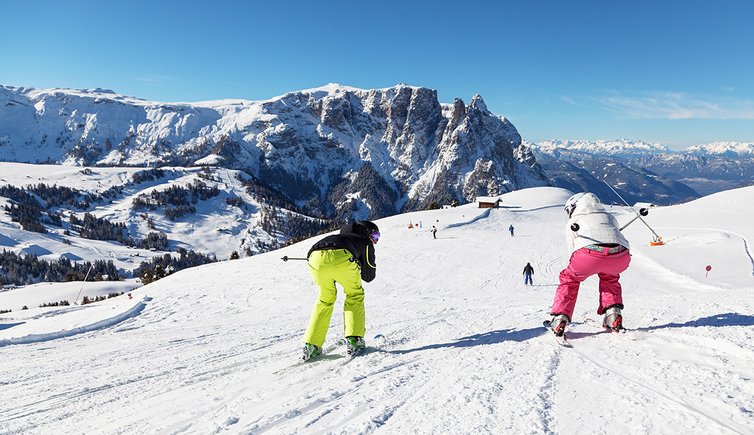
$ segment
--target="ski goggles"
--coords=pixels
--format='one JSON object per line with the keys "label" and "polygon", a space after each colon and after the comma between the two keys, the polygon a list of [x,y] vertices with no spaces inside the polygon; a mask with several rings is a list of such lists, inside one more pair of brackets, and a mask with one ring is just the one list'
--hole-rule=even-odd
{"label": "ski goggles", "polygon": [[566,205],[565,210],[566,213],[569,218],[571,218],[576,207],[576,203],[572,203],[574,204]]}
{"label": "ski goggles", "polygon": [[377,231],[373,231],[370,236],[372,240],[375,244],[377,243],[380,237],[380,233]]}

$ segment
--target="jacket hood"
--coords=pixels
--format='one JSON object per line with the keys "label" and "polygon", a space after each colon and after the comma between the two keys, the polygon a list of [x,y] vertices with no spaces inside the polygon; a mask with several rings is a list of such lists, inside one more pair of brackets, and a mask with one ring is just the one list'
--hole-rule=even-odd
{"label": "jacket hood", "polygon": [[364,225],[359,222],[353,222],[343,226],[340,230],[340,234],[353,234],[368,238],[370,238],[370,231]]}

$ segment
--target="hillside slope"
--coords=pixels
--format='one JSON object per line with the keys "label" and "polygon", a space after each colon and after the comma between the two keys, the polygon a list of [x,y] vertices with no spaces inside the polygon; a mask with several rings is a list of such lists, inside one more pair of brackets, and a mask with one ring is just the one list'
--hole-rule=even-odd
{"label": "hillside slope", "polygon": [[[185,270],[133,292],[151,298],[139,314],[113,326],[57,340],[2,347],[3,400],[0,406],[0,433],[212,433],[226,431],[233,433],[611,433],[749,433],[754,431],[754,369],[750,363],[754,355],[754,279],[751,252],[754,230],[744,219],[754,213],[753,188],[741,189],[676,207],[653,209],[647,219],[667,233],[668,246],[648,247],[649,232],[637,222],[625,231],[632,244],[632,265],[623,276],[626,335],[606,334],[585,319],[598,320],[596,279],[585,281],[575,312],[571,337],[574,349],[559,348],[541,327],[551,304],[559,272],[565,263],[563,203],[570,193],[553,187],[515,191],[503,197],[506,208],[486,211],[470,206],[400,215],[378,221],[383,235],[377,247],[378,279],[365,285],[369,353],[346,364],[342,347],[314,364],[296,365],[302,337],[316,294],[304,262],[281,262],[280,256],[304,256],[312,240],[258,256]],[[327,345],[342,334],[342,293],[336,305]],[[534,287],[523,287],[521,272],[528,260],[535,267]],[[707,277],[696,265],[711,256],[719,263]],[[614,208],[621,223],[631,218],[627,209]],[[0,329],[7,328],[13,313],[1,317]],[[515,238],[505,231],[511,223],[517,228]],[[426,229],[438,225],[436,241]]]}

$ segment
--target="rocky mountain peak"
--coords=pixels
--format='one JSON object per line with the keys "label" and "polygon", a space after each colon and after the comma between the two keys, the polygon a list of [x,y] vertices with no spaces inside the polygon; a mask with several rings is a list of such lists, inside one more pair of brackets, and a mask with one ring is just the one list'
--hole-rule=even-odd
{"label": "rocky mountain peak", "polygon": [[481,95],[477,94],[472,97],[472,99],[468,109],[473,110],[477,110],[485,114],[485,115],[489,115],[490,113],[485,102],[484,101]]}
{"label": "rocky mountain peak", "polygon": [[[53,162],[78,165],[181,166],[212,164],[244,171],[295,204],[306,207],[317,204],[313,214],[342,215],[347,208],[371,211],[373,218],[421,208],[432,202],[473,201],[475,195],[501,193],[519,188],[547,184],[547,178],[537,170],[533,155],[520,152],[521,138],[511,123],[490,113],[481,96],[475,95],[467,107],[460,98],[442,108],[436,90],[402,84],[389,88],[367,90],[329,83],[323,87],[289,93],[265,101],[229,100],[194,103],[156,103],[103,91],[46,90],[3,87],[0,93],[0,116],[7,121],[0,125],[0,160],[24,162]],[[370,185],[378,185],[391,193],[377,195]],[[346,194],[351,200],[346,204],[336,198]],[[358,173],[358,183],[342,183],[353,178]]]}

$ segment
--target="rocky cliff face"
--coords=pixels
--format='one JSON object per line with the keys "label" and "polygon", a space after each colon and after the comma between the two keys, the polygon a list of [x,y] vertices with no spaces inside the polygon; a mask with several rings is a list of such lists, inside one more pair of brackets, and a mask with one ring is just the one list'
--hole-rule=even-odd
{"label": "rocky cliff face", "polygon": [[230,100],[195,103],[154,103],[101,90],[29,89],[0,86],[0,161],[49,162],[80,165],[183,166],[206,164],[247,171],[303,209],[329,216],[378,217],[421,208],[433,202],[473,201],[477,195],[490,195],[549,183],[531,151],[508,120],[490,113],[480,95],[474,96],[468,106],[458,98],[453,104],[441,105],[434,90],[403,85],[370,91],[331,84],[317,89],[294,92],[265,101]]}

